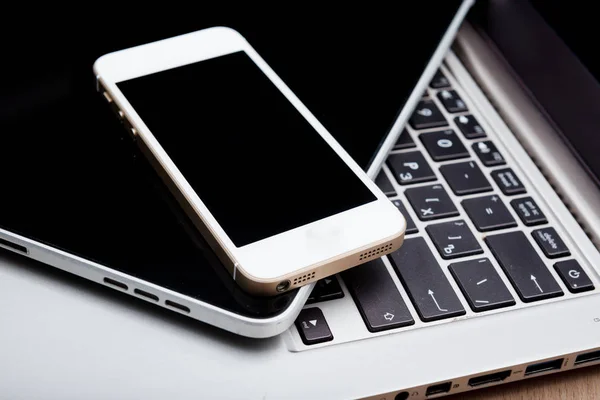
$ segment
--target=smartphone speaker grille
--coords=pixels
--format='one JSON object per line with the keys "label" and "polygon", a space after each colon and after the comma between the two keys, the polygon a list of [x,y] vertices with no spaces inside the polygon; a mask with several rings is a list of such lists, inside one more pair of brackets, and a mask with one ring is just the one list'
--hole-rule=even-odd
{"label": "smartphone speaker grille", "polygon": [[359,261],[365,261],[371,258],[376,257],[380,257],[392,250],[392,243],[388,243],[388,244],[375,248],[372,249],[359,255]]}
{"label": "smartphone speaker grille", "polygon": [[315,277],[315,272],[313,271],[312,273],[308,273],[304,275],[294,278],[292,285],[293,286],[297,285],[312,279]]}

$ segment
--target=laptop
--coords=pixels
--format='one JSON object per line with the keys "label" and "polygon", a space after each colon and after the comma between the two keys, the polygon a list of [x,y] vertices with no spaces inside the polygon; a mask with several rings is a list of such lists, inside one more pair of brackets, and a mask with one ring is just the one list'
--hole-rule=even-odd
{"label": "laptop", "polygon": [[[588,366],[600,362],[599,278],[595,266],[600,264],[597,212],[600,201],[592,145],[582,147],[581,129],[593,126],[594,112],[583,113],[588,123],[573,125],[573,110],[591,110],[598,79],[574,53],[575,46],[550,27],[551,11],[534,2],[490,2],[478,4],[417,105],[402,134],[374,178],[410,221],[404,246],[395,253],[317,283],[293,326],[274,338],[259,340],[246,338],[169,313],[159,313],[85,287],[55,284],[53,274],[2,269],[0,287],[18,302],[0,305],[2,354],[0,388],[8,397],[77,398],[165,398],[430,399]],[[428,30],[428,20],[424,17],[418,28]],[[576,85],[579,96],[565,96]],[[547,77],[552,76],[553,91],[549,93]],[[564,108],[553,101],[562,97]]]}

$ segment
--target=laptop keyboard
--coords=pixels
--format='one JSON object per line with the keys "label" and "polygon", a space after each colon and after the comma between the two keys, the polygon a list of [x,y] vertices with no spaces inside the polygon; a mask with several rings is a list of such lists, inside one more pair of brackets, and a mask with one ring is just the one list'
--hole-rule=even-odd
{"label": "laptop keyboard", "polygon": [[[537,193],[527,186],[499,148],[494,136],[479,123],[476,110],[471,110],[456,84],[440,70],[436,74],[423,98],[419,103],[376,180],[377,184],[407,219],[406,239],[398,251],[318,282],[308,304],[296,320],[296,328],[306,348],[350,340],[454,321],[467,316],[516,309],[550,300],[564,299],[595,290],[594,282],[570,250],[541,204]],[[350,314],[352,308],[358,311],[366,334],[351,335],[345,332],[350,322],[341,314]],[[307,340],[312,331],[317,339]],[[328,318],[336,319],[333,324],[326,323]]]}

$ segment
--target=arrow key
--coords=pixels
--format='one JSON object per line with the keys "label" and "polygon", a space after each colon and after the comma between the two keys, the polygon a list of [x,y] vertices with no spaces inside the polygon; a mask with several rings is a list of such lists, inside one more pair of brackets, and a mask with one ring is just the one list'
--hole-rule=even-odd
{"label": "arrow key", "polygon": [[336,299],[344,297],[344,294],[337,279],[334,275],[320,280],[317,282],[310,295],[306,304],[310,304],[324,301]]}
{"label": "arrow key", "polygon": [[306,345],[311,345],[333,340],[333,336],[330,330],[322,312],[319,308],[314,307],[312,308],[303,309],[296,320],[296,326],[303,341]]}

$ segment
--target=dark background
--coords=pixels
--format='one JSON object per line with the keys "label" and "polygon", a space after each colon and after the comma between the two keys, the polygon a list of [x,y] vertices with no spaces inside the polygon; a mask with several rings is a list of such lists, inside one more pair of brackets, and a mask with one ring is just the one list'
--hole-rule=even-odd
{"label": "dark background", "polygon": [[582,164],[596,184],[600,186],[600,94],[600,59],[597,54],[598,30],[598,21],[595,3],[579,0],[572,1],[544,0],[487,0],[478,2],[469,18],[484,34],[493,46],[499,50],[523,87],[561,135],[565,145]]}
{"label": "dark background", "polygon": [[[6,6],[0,28],[2,58],[0,64],[0,166],[2,173],[2,193],[0,197],[0,227],[238,313],[257,316],[269,316],[270,303],[256,311],[250,298],[232,296],[237,290],[228,277],[222,278],[224,269],[202,250],[201,240],[186,231],[165,202],[144,162],[133,161],[131,148],[123,138],[124,132],[95,88],[92,65],[97,58],[106,53],[215,25],[230,25],[242,32],[261,54],[362,165],[367,165],[416,82],[452,18],[458,1],[434,1],[402,6],[339,7],[327,12],[317,5],[306,3],[286,3],[286,7],[242,8],[237,4],[220,3],[222,10],[210,9],[200,2],[188,8],[162,3],[156,8],[146,5],[144,10],[154,13],[127,13],[122,4],[103,3],[92,8],[75,5],[64,9],[52,4],[51,12],[28,3],[22,11]],[[223,182],[224,190],[242,201],[246,193],[237,192],[231,182]],[[415,31],[415,21],[424,27]]]}

